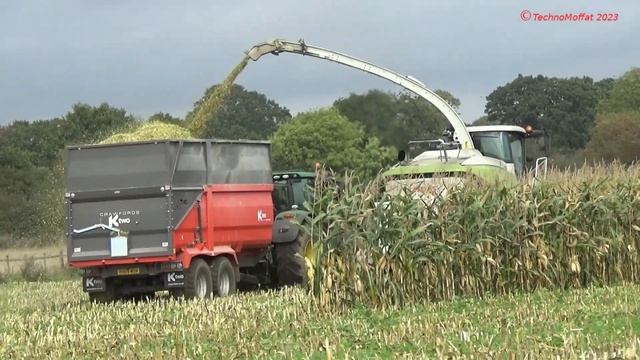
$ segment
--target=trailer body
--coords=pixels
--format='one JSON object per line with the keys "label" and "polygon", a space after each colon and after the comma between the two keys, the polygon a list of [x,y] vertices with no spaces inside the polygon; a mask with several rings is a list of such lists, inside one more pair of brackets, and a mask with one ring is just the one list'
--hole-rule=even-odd
{"label": "trailer body", "polygon": [[263,260],[271,244],[274,213],[272,198],[273,188],[270,161],[270,143],[257,141],[194,140],[169,140],[105,145],[71,146],[67,148],[65,173],[66,177],[65,206],[69,265],[84,270],[83,289],[90,293],[116,292],[121,295],[150,292],[167,289],[181,289],[189,285],[189,270],[196,259],[201,259],[214,268],[214,259],[221,257],[233,266],[236,282],[240,277],[240,269],[254,267]]}

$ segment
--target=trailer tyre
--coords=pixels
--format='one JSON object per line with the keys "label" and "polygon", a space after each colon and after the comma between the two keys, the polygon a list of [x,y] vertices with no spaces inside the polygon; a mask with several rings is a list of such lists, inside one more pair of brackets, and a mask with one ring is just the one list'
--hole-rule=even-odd
{"label": "trailer tyre", "polygon": [[313,251],[313,245],[308,234],[301,231],[293,242],[285,243],[279,243],[275,245],[275,250],[276,273],[279,286],[284,286],[305,285],[308,283],[312,269],[307,258],[311,259]]}
{"label": "trailer tyre", "polygon": [[228,258],[222,256],[214,258],[211,264],[212,279],[213,285],[213,295],[217,297],[223,297],[235,293],[237,288],[237,281],[234,267]]}
{"label": "trailer tyre", "polygon": [[210,297],[212,292],[212,281],[211,272],[208,264],[202,259],[194,259],[191,263],[191,265],[185,274],[185,283],[183,291],[184,297],[187,299],[191,299],[196,298],[201,299]]}

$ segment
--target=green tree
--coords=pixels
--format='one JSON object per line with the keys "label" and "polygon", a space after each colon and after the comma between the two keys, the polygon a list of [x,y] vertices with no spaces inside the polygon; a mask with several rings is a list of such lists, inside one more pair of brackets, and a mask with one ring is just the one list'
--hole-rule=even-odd
{"label": "green tree", "polygon": [[176,125],[183,126],[185,125],[183,120],[179,118],[175,117],[170,114],[166,113],[158,112],[149,117],[148,121],[151,122],[155,121]]}
{"label": "green tree", "polygon": [[[210,114],[206,122],[206,129],[203,135],[205,137],[232,139],[248,139],[257,140],[266,139],[275,132],[279,125],[291,119],[290,111],[264,95],[255,91],[249,91],[234,83],[229,95],[223,100],[222,104],[214,114]],[[194,104],[194,108],[186,117],[187,122],[191,121],[203,103],[204,99],[208,98],[219,85],[215,85],[207,89],[203,97]]]}
{"label": "green tree", "polygon": [[627,163],[636,161],[640,155],[640,109],[637,110],[614,113],[599,114],[590,141],[585,149],[585,153],[588,159],[595,161],[607,161],[618,160]]}
{"label": "green tree", "polygon": [[449,92],[445,90],[438,90],[440,89],[434,91],[438,95],[447,102],[451,106],[456,110],[459,110],[459,106],[461,105],[461,101],[452,94]]}
{"label": "green tree", "polygon": [[[34,122],[16,121],[4,129],[3,133],[0,137],[0,150],[5,154],[1,157],[5,160],[0,159],[0,164],[15,166],[17,158],[9,159],[19,153],[25,158],[18,162],[27,162],[35,166],[50,167],[59,157],[60,150],[64,147],[65,143],[63,125],[63,120],[59,119],[54,119],[47,121],[39,120]],[[24,167],[19,164],[17,167]]]}
{"label": "green tree", "polygon": [[615,159],[628,163],[637,160],[640,153],[640,69],[632,69],[619,78],[612,84],[611,89],[598,106],[598,114],[591,138],[585,150],[587,158],[594,161],[611,161]]}
{"label": "green tree", "polygon": [[614,82],[612,87],[608,94],[600,103],[598,107],[598,112],[603,114],[606,113],[616,113],[630,111],[634,111],[640,109],[640,68],[635,68],[626,73]]}
{"label": "green tree", "polygon": [[489,122],[488,118],[489,117],[485,115],[483,116],[482,116],[472,122],[471,126],[480,126],[491,125],[493,124]]}
{"label": "green tree", "polygon": [[136,121],[133,116],[127,114],[124,109],[113,107],[106,103],[97,106],[93,106],[79,103],[72,106],[72,110],[64,116],[63,121],[64,140],[66,144],[77,143],[93,143],[105,138],[117,132],[120,132],[134,125]]}
{"label": "green tree", "polygon": [[[346,98],[338,99],[333,105],[344,115],[350,119],[362,125],[367,135],[379,137],[382,145],[395,147],[399,149],[405,148],[408,141],[420,138],[437,138],[448,125],[444,116],[434,106],[424,99],[408,92],[404,92],[397,94],[389,93],[378,90],[371,90],[364,94],[351,94]],[[447,91],[437,90],[436,92],[456,109],[460,105],[460,101]]]}
{"label": "green tree", "polygon": [[589,139],[589,133],[593,125],[597,104],[606,93],[611,83],[609,78],[596,83],[590,77],[564,79],[558,78],[550,78],[540,75],[535,77],[519,75],[515,80],[494,90],[488,97],[485,111],[488,116],[487,122],[495,124],[514,124],[519,125],[530,124],[538,128],[542,127],[550,133],[552,144],[557,147],[572,149],[584,148]]}
{"label": "green tree", "polygon": [[272,152],[275,168],[312,169],[316,162],[320,162],[336,171],[355,170],[358,174],[367,177],[373,176],[394,159],[395,152],[392,148],[381,146],[379,140],[374,137],[367,138],[362,128],[357,124],[351,121],[334,108],[329,108],[297,115],[293,120],[282,125],[274,134],[272,140]]}

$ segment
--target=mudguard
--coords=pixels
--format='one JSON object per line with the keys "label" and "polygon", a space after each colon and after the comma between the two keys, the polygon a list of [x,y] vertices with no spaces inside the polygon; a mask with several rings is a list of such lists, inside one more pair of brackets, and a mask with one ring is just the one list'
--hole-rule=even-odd
{"label": "mudguard", "polygon": [[301,230],[299,226],[288,220],[284,219],[277,219],[274,223],[273,228],[272,243],[276,244],[279,243],[285,243],[292,242],[296,239],[298,235]]}

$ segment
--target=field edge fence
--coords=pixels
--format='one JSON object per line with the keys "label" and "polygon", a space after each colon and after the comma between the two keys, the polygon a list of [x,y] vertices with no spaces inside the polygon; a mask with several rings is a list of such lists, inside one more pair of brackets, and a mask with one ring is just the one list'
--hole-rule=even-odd
{"label": "field edge fence", "polygon": [[57,254],[53,255],[47,253],[43,253],[42,256],[26,255],[22,257],[11,257],[10,255],[6,255],[0,259],[2,265],[0,267],[0,273],[9,274],[13,274],[20,273],[27,264],[41,265],[44,271],[46,272],[59,269],[63,269],[67,267],[67,257],[64,250],[60,250]]}

